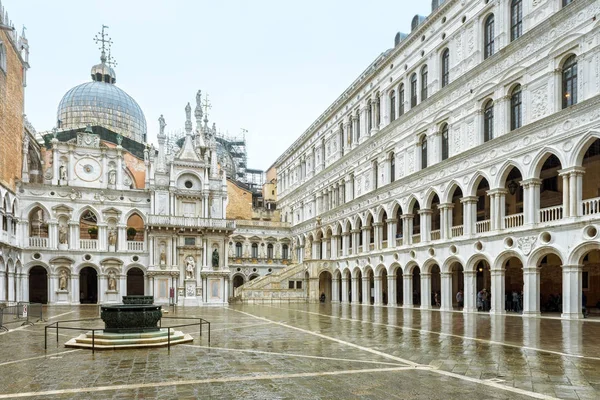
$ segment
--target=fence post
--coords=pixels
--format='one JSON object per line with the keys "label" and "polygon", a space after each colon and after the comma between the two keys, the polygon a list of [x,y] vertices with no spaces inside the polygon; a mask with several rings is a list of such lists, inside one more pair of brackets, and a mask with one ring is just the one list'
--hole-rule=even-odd
{"label": "fence post", "polygon": [[168,327],[168,349],[170,353],[170,329],[172,328]]}
{"label": "fence post", "polygon": [[57,320],[56,325],[56,339],[57,346],[58,348],[59,337],[58,339],[59,325],[58,327],[59,323]]}
{"label": "fence post", "polygon": [[95,352],[95,329],[93,329],[92,332],[92,351],[94,355]]}
{"label": "fence post", "polygon": [[211,337],[210,339],[211,335],[211,331],[210,322],[206,322],[208,323],[208,342],[210,346]]}
{"label": "fence post", "polygon": [[47,328],[49,327],[45,326],[44,328],[45,332],[45,336],[44,347],[45,351],[47,348]]}

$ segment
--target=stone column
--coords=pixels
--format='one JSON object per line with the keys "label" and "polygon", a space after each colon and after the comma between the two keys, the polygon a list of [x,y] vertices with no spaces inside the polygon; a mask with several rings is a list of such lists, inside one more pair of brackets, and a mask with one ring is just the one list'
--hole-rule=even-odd
{"label": "stone column", "polygon": [[75,305],[80,304],[80,285],[79,274],[70,273],[70,287],[69,285],[71,292],[71,303]]}
{"label": "stone column", "polygon": [[465,271],[463,272],[464,276],[464,294],[463,292],[464,305],[463,312],[467,313],[470,312],[477,312],[476,301],[476,271]]}
{"label": "stone column", "polygon": [[431,309],[431,273],[425,273],[421,272],[420,276],[421,288],[421,304],[420,309]]}
{"label": "stone column", "polygon": [[[341,235],[334,235],[332,236],[331,245],[331,255],[330,259],[335,260],[337,260],[339,256],[338,251],[339,247],[339,243],[341,239]],[[343,242],[342,245],[343,247]]]}
{"label": "stone column", "polygon": [[564,170],[559,170],[558,172],[560,177],[562,178],[562,204],[563,218],[568,218],[570,215],[570,200],[569,177],[569,172]]}
{"label": "stone column", "polygon": [[98,250],[104,252],[108,251],[107,230],[107,223],[103,223],[99,222],[101,223],[97,223],[98,233]]}
{"label": "stone column", "polygon": [[70,249],[79,249],[79,240],[80,235],[79,232],[80,228],[79,223],[78,221],[70,221],[68,222],[69,228],[69,239],[68,243]]}
{"label": "stone column", "polygon": [[413,305],[413,298],[412,294],[413,290],[413,278],[412,273],[408,273],[410,274],[403,274],[403,306],[406,307],[412,307]]}
{"label": "stone column", "polygon": [[582,271],[583,265],[563,265],[562,270],[563,288],[562,292],[563,302],[563,311],[561,317],[567,319],[580,319],[583,317],[582,310]]}
{"label": "stone column", "polygon": [[368,226],[362,226],[361,228],[363,240],[362,252],[364,253],[369,251],[370,247],[370,231]]}
{"label": "stone column", "polygon": [[421,242],[431,242],[431,237],[432,215],[433,213],[431,209],[422,209],[418,211],[420,217],[421,227],[420,234],[421,238]]}
{"label": "stone column", "polygon": [[381,249],[383,247],[382,244],[382,232],[383,224],[381,223],[373,223],[374,236],[374,249],[377,250]]}
{"label": "stone column", "polygon": [[339,296],[339,283],[340,283],[338,279],[333,278],[332,281],[332,286],[331,301],[336,303],[340,301]]}
{"label": "stone column", "polygon": [[441,220],[440,229],[440,236],[443,241],[452,237],[451,229],[452,225],[452,209],[454,205],[451,203],[443,203],[438,205],[438,209],[440,210],[440,222]]}
{"label": "stone column", "polygon": [[412,240],[413,224],[414,215],[410,214],[404,214],[400,217],[403,221],[403,232],[402,245],[408,245],[412,244]]}
{"label": "stone column", "polygon": [[441,306],[440,310],[447,311],[451,311],[453,308],[453,301],[452,278],[452,273],[448,272],[441,272],[441,294],[440,292],[441,300],[440,298]]}
{"label": "stone column", "polygon": [[396,247],[396,239],[397,223],[397,219],[391,219],[389,218],[385,221],[387,225],[387,248],[391,248]]}
{"label": "stone column", "polygon": [[359,286],[361,283],[358,277],[352,276],[351,281],[352,279],[351,298],[351,303],[354,304],[360,304],[359,299]]}
{"label": "stone column", "polygon": [[53,174],[52,181],[52,185],[57,186],[60,179],[59,172],[59,160],[58,143],[59,143],[58,139],[54,138],[51,140],[52,146],[52,156],[53,162],[52,166]]}
{"label": "stone column", "polygon": [[387,277],[387,284],[388,302],[388,306],[396,306],[397,304],[396,295],[397,297],[396,289],[397,291],[396,284],[396,278],[397,278],[396,274],[388,274]]}
{"label": "stone column", "polygon": [[365,305],[369,305],[371,296],[370,289],[370,284],[368,276],[363,275],[362,278],[362,304]]}
{"label": "stone column", "polygon": [[505,271],[503,267],[499,269],[493,269],[490,271],[491,275],[491,288],[490,292],[491,296],[491,303],[490,314],[505,314]]}
{"label": "stone column", "polygon": [[523,279],[524,283],[523,294],[523,316],[540,316],[540,270],[535,266],[531,266],[523,269]]}
{"label": "stone column", "polygon": [[582,179],[586,169],[579,167],[574,167],[569,169],[570,170],[569,181],[569,186],[570,194],[569,192],[570,202],[570,209],[569,213],[571,217],[582,216]]}
{"label": "stone column", "polygon": [[7,293],[5,293],[6,283],[6,276],[4,272],[3,272],[1,273],[0,274],[0,300],[5,301],[3,300],[7,300]]}
{"label": "stone column", "polygon": [[348,280],[346,276],[342,275],[341,282],[342,291],[342,295],[341,302],[344,303],[348,303]]}
{"label": "stone column", "polygon": [[465,196],[460,200],[463,205],[463,234],[466,236],[470,236],[476,233],[476,227],[475,225],[477,220],[476,211],[477,213],[476,205],[478,200],[477,196]]}
{"label": "stone column", "polygon": [[532,178],[520,182],[524,189],[524,223],[530,225],[540,222],[540,187],[543,180],[536,178]]}
{"label": "stone column", "polygon": [[58,221],[56,220],[52,220],[48,222],[48,247],[51,249],[57,249],[59,240],[58,239]]}
{"label": "stone column", "polygon": [[382,277],[380,276],[374,276],[374,305],[379,306],[383,305],[383,300],[382,281]]}

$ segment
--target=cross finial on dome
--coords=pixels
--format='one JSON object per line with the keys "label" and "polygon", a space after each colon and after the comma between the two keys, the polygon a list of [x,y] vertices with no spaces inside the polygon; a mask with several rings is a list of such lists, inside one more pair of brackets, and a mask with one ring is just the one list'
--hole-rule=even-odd
{"label": "cross finial on dome", "polygon": [[109,38],[107,33],[105,33],[105,29],[108,29],[109,27],[105,25],[102,25],[102,27],[101,32],[98,32],[94,38],[94,40],[96,44],[100,43],[101,44],[99,48],[101,51],[101,61],[102,63],[106,63],[107,59],[106,54],[106,49],[107,45],[110,49],[110,45],[112,44],[112,40]]}

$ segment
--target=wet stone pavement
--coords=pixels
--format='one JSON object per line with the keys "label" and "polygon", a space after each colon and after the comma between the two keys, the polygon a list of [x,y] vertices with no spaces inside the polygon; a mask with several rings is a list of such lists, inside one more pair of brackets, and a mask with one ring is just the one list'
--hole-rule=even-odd
{"label": "wet stone pavement", "polygon": [[[0,398],[121,399],[196,399],[468,399],[596,399],[600,398],[600,322],[590,320],[580,321],[512,316],[498,316],[366,306],[298,304],[294,305],[232,306],[228,308],[179,308],[168,316],[199,316],[211,322],[212,334],[209,348],[206,333],[200,338],[197,327],[181,328],[195,338],[193,343],[168,348],[96,351],[65,348],[63,344],[78,332],[61,330],[57,347],[54,332],[48,333],[49,350],[44,350],[44,322],[28,328],[10,323],[11,332],[0,334]],[[61,320],[96,317],[99,309],[94,306],[52,306],[45,309],[47,323]],[[102,323],[88,322],[86,326],[102,328]],[[168,324],[186,323],[169,319]]]}

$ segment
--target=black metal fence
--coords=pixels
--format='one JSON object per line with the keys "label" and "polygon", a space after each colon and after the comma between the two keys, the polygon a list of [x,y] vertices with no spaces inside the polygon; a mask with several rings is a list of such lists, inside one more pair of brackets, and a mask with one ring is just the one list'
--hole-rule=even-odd
{"label": "black metal fence", "polygon": [[43,307],[41,303],[18,302],[16,305],[0,306],[0,331],[9,331],[7,324],[14,323],[21,323],[21,326],[32,325],[36,322],[43,321]]}
{"label": "black metal fence", "polygon": [[[208,343],[210,347],[211,336],[210,327],[210,322],[198,317],[163,317],[159,321],[159,327],[162,329],[167,329],[167,346],[170,351],[171,339],[171,330],[177,328],[192,326],[199,326],[199,334],[202,338],[203,325],[208,325]],[[44,339],[44,349],[47,350],[47,337],[49,328],[55,330],[57,348],[59,345],[59,330],[70,330],[90,332],[91,330],[92,338],[92,353],[95,353],[96,348],[95,343],[96,332],[102,332],[104,328],[97,328],[66,326],[63,324],[67,324],[83,322],[93,322],[100,321],[102,318],[94,318],[90,319],[83,319],[58,321],[45,326]],[[187,320],[196,320],[196,322],[162,327],[162,319]]]}

